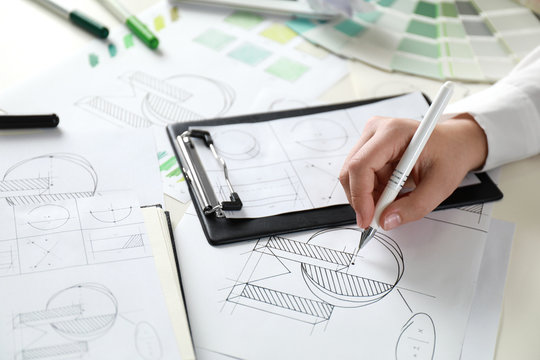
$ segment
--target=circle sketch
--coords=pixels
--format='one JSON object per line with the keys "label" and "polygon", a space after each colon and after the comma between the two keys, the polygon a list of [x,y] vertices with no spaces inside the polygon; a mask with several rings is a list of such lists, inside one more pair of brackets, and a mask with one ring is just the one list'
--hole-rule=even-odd
{"label": "circle sketch", "polygon": [[182,74],[169,77],[160,81],[161,83],[160,91],[156,91],[157,86],[144,88],[148,91],[142,102],[142,111],[151,121],[157,124],[164,125],[177,122],[182,122],[194,120],[220,117],[227,113],[233,104],[235,97],[234,90],[228,85],[219,81],[203,76],[187,74]]}
{"label": "circle sketch", "polygon": [[[397,243],[385,234],[377,233],[370,243],[369,256],[365,258],[359,258],[347,267],[333,269],[303,262],[301,266],[302,275],[306,284],[312,293],[320,299],[330,304],[340,307],[358,307],[372,304],[380,300],[390,293],[400,280],[404,271],[403,255]],[[356,252],[362,231],[355,228],[339,228],[324,230],[317,232],[307,241],[310,244],[352,254]],[[339,237],[340,241],[336,241]]]}
{"label": "circle sketch", "polygon": [[[38,230],[42,230],[44,231],[57,229],[65,225],[70,218],[70,212],[64,207],[59,205],[53,204],[48,204],[35,207],[27,214],[27,223],[32,227]],[[56,214],[52,218],[50,214]]]}
{"label": "circle sketch", "polygon": [[32,203],[36,204],[45,201],[86,197],[94,196],[97,189],[98,179],[97,173],[86,159],[76,154],[64,153],[50,153],[21,161],[9,168],[5,173],[0,184],[0,197],[5,198],[10,205]]}
{"label": "circle sketch", "polygon": [[221,156],[235,160],[247,160],[256,157],[260,151],[260,145],[255,137],[247,132],[242,130],[232,129],[215,134],[213,137],[216,149]]}
{"label": "circle sketch", "polygon": [[346,130],[342,125],[332,120],[320,118],[311,118],[302,120],[295,124],[292,129],[291,132],[294,142],[308,149],[323,152],[328,152],[341,149],[347,143],[348,137]]}
{"label": "circle sketch", "polygon": [[51,323],[51,327],[61,335],[67,338],[77,340],[91,340],[99,337],[105,334],[114,324],[118,314],[118,306],[117,301],[111,291],[101,284],[93,283],[82,283],[62,290],[52,296],[47,302],[46,309],[51,311],[57,309],[70,313],[72,316],[65,316],[66,319]]}

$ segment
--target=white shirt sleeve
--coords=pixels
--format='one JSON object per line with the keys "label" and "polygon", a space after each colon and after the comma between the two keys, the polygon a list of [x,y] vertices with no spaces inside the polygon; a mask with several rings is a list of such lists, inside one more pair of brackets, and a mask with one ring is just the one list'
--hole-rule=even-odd
{"label": "white shirt sleeve", "polygon": [[446,113],[470,113],[485,132],[488,144],[488,155],[483,170],[488,170],[503,164],[531,156],[540,153],[540,47],[538,47],[519,63],[511,73],[489,88],[448,106]]}

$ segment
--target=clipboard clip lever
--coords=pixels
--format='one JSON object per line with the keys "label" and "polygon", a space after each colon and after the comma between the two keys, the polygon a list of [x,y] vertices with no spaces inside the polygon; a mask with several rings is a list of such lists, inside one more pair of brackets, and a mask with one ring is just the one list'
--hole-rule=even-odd
{"label": "clipboard clip lever", "polygon": [[[204,214],[207,215],[215,213],[217,217],[225,217],[224,211],[229,211],[240,210],[243,205],[238,193],[234,191],[229,178],[227,166],[222,157],[217,153],[210,132],[203,130],[191,129],[181,134],[178,138],[182,163],[186,165],[187,169],[183,168],[184,174],[192,183],[195,194],[198,200],[203,207]],[[190,153],[194,152],[194,146],[189,138],[196,138],[201,139],[210,150],[223,169],[225,180],[230,193],[229,197],[230,201],[222,201],[220,204],[217,200],[198,158],[194,160],[194,156]]]}

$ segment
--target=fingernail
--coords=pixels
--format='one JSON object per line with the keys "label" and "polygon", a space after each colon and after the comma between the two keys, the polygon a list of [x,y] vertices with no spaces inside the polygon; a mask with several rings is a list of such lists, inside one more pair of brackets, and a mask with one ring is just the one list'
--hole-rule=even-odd
{"label": "fingernail", "polygon": [[390,230],[400,225],[402,221],[401,216],[397,213],[393,213],[388,215],[387,215],[384,220],[384,227],[383,225],[384,230]]}
{"label": "fingernail", "polygon": [[356,220],[358,227],[360,227],[361,229],[362,225],[362,219],[360,215],[360,214],[357,213],[356,216]]}

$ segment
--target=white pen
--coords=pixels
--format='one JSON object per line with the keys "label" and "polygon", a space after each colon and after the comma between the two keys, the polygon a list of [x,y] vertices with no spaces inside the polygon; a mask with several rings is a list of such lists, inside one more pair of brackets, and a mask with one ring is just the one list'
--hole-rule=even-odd
{"label": "white pen", "polygon": [[448,103],[452,95],[454,86],[452,82],[445,82],[439,90],[434,100],[413,136],[408,146],[388,182],[376,205],[373,219],[369,227],[364,230],[361,236],[359,248],[365,246],[373,237],[379,228],[378,219],[385,208],[394,201],[401,190],[430,136],[441,115]]}

